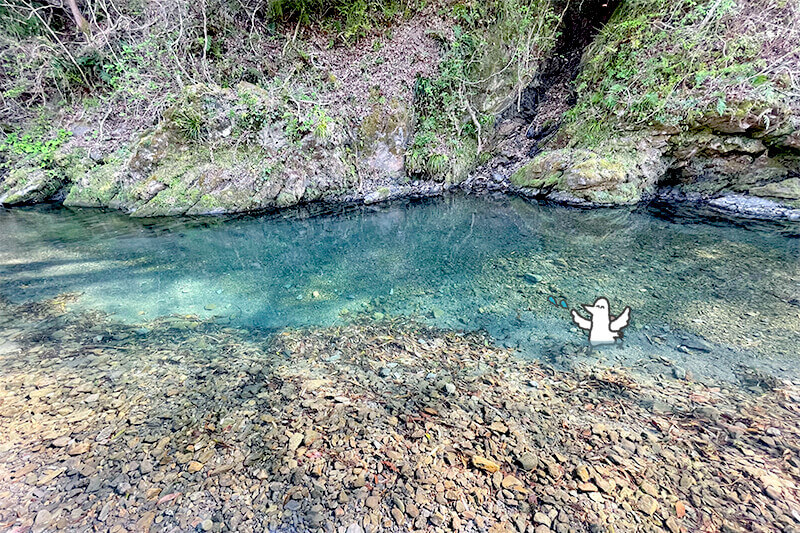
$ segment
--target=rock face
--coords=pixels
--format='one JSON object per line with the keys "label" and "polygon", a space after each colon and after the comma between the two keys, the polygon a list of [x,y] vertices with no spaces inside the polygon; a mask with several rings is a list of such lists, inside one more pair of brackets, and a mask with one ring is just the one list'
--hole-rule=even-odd
{"label": "rock face", "polygon": [[511,178],[512,184],[533,195],[549,197],[556,200],[580,204],[634,204],[653,194],[658,181],[665,173],[667,166],[657,145],[658,137],[639,141],[628,140],[620,143],[603,153],[599,151],[586,149],[563,149],[544,152],[518,170]]}
{"label": "rock face", "polygon": [[[796,96],[798,84],[783,73],[797,67],[797,56],[788,52],[800,45],[797,9],[772,2],[737,3],[724,9],[710,8],[713,3],[681,1],[672,4],[654,0],[622,0],[610,21],[584,53],[575,85],[575,106],[563,116],[562,128],[536,148],[544,152],[517,172],[512,182],[530,194],[590,204],[628,204],[669,186],[669,197],[680,196],[718,206],[756,206],[759,213],[793,212],[800,204],[797,179],[800,175],[800,109]],[[732,42],[750,42],[730,55],[718,53]],[[770,19],[774,29],[765,32],[760,21]],[[710,27],[714,27],[714,36],[696,38]],[[687,15],[679,20],[673,16],[677,9]]]}
{"label": "rock face", "polygon": [[411,112],[401,103],[395,100],[386,110],[377,105],[373,107],[373,111],[363,122],[361,127],[362,153],[364,160],[361,166],[365,166],[367,171],[377,175],[396,179],[405,175],[404,162],[405,149],[411,130]]}
{"label": "rock face", "polygon": [[13,169],[0,185],[0,205],[9,205],[7,206],[42,202],[51,197],[61,187],[61,180],[56,176],[40,168],[32,167]]}
{"label": "rock face", "polygon": [[797,118],[787,111],[783,116],[774,112],[767,118],[751,116],[745,119],[710,117],[699,124],[703,129],[674,135],[669,139],[670,149],[665,153],[671,158],[672,182],[686,192],[697,193],[713,198],[734,194],[747,194],[772,200],[790,207],[800,206],[797,202],[800,198],[796,176],[800,167],[800,150],[792,146],[791,135],[784,132],[794,130]]}
{"label": "rock face", "polygon": [[[574,3],[531,0],[517,11],[488,5],[482,16],[444,15],[404,20],[387,35],[336,50],[308,41],[310,53],[281,55],[258,86],[244,82],[231,89],[205,83],[186,87],[156,126],[144,132],[133,120],[124,128],[126,146],[111,154],[87,140],[75,145],[89,153],[36,166],[26,153],[37,146],[21,146],[15,160],[5,158],[9,148],[0,141],[0,205],[35,203],[66,196],[65,205],[114,207],[138,216],[209,214],[285,207],[316,200],[381,202],[400,196],[434,194],[455,186],[474,187],[485,177],[492,182],[484,188],[504,190],[509,183],[527,195],[582,205],[634,204],[654,196],[697,199],[720,207],[760,198],[775,205],[762,213],[793,212],[800,208],[800,112],[798,79],[786,73],[797,71],[800,16],[790,3],[761,1],[716,4],[702,0],[622,0]],[[69,127],[72,135],[85,137],[93,128],[82,122]],[[608,20],[599,34],[589,30]]]}
{"label": "rock face", "polygon": [[[800,208],[800,152],[787,143],[788,135],[777,142],[769,135],[781,127],[779,122],[773,129],[758,128],[744,132],[717,131],[705,127],[701,130],[670,134],[658,131],[637,134],[635,139],[629,137],[611,139],[601,148],[565,148],[545,151],[523,166],[512,175],[511,182],[525,193],[568,203],[599,205],[621,205],[637,203],[656,194],[661,187],[667,186],[689,198],[709,202],[723,197],[743,195],[766,199],[785,209]],[[726,204],[717,202],[718,207]]]}
{"label": "rock face", "polygon": [[342,194],[357,182],[346,151],[351,141],[341,126],[321,111],[312,109],[302,115],[290,114],[276,94],[243,82],[235,90],[203,85],[189,87],[178,103],[166,112],[162,121],[156,128],[145,133],[134,143],[130,154],[96,167],[77,180],[68,193],[65,204],[71,206],[108,206],[125,210],[136,216],[202,214],[287,206]]}

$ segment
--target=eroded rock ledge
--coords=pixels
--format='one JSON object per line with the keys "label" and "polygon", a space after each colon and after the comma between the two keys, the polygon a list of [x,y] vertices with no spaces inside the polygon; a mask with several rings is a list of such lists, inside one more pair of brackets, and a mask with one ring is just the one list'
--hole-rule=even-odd
{"label": "eroded rock ledge", "polygon": [[511,183],[527,194],[583,205],[615,205],[634,204],[658,195],[664,198],[696,201],[745,214],[785,217],[800,216],[800,149],[797,116],[776,114],[755,116],[751,113],[746,117],[712,117],[684,132],[656,130],[612,138],[601,148],[566,148],[545,151],[513,173]]}

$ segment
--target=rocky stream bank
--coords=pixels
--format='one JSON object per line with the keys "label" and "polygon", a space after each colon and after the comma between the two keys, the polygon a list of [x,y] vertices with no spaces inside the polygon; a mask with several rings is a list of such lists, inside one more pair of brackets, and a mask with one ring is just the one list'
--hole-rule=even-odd
{"label": "rocky stream bank", "polygon": [[[170,44],[158,62],[150,41],[141,42],[142,58],[130,47],[125,61],[99,44],[75,35],[74,55],[102,70],[126,73],[132,86],[103,87],[101,80],[65,101],[60,89],[35,119],[23,82],[8,84],[4,93],[21,97],[0,115],[0,206],[55,201],[70,206],[111,207],[139,217],[228,213],[280,208],[319,201],[373,203],[399,197],[432,195],[459,186],[469,190],[500,190],[582,206],[631,205],[657,198],[705,203],[718,210],[759,218],[800,219],[800,70],[800,10],[793,2],[685,0],[589,0],[582,2],[532,0],[460,5],[432,1],[386,17],[386,28],[373,28],[346,46],[327,33],[324,13],[310,26],[283,20],[228,31],[228,52],[193,76],[159,84],[149,80],[165,62],[179,61]],[[236,76],[222,68],[227,61],[254,63]],[[41,70],[27,65],[7,71],[41,78]],[[175,16],[144,23],[128,21],[131,27],[168,24]],[[146,37],[135,32],[118,38],[125,44]],[[160,4],[146,3],[161,17]]]}
{"label": "rocky stream bank", "polygon": [[796,382],[768,383],[763,394],[683,379],[633,377],[618,367],[579,367],[569,373],[556,371],[497,347],[484,334],[437,330],[403,319],[356,319],[346,326],[265,332],[238,329],[191,317],[171,317],[127,327],[99,315],[68,313],[66,296],[45,303],[0,307],[0,522],[5,531],[319,531],[343,533],[406,531],[566,532],[571,531],[800,531],[800,391]]}

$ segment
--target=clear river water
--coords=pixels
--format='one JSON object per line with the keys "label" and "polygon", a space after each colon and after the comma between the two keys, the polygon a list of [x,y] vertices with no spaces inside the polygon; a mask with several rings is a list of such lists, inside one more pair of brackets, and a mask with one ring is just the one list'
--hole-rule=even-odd
{"label": "clear river water", "polygon": [[[145,324],[156,317],[170,317],[177,327],[185,326],[187,316],[250,328],[254,335],[267,335],[281,327],[341,324],[358,316],[381,320],[405,314],[444,328],[487,330],[498,343],[561,367],[597,363],[623,366],[649,374],[731,381],[753,389],[774,377],[795,379],[800,376],[800,225],[728,220],[706,213],[654,206],[638,209],[584,210],[539,204],[512,197],[491,198],[458,195],[430,200],[402,202],[376,206],[291,211],[271,215],[137,220],[115,212],[44,207],[0,211],[0,296],[14,302],[41,300],[69,292],[78,296],[68,304],[71,311],[100,310],[120,321]],[[586,334],[572,323],[569,310],[602,296],[610,301],[612,315],[631,307],[631,323],[618,345],[589,349]]]}

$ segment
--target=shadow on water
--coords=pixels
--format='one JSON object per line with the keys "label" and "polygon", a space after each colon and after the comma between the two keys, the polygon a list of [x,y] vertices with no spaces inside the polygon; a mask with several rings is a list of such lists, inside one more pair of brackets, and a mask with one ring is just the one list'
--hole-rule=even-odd
{"label": "shadow on water", "polygon": [[[257,215],[137,220],[117,213],[44,207],[0,212],[0,231],[5,235],[0,257],[0,294],[14,302],[48,299],[65,292],[81,294],[73,309],[99,309],[129,324],[166,315],[194,315],[236,325],[275,329],[291,326],[339,324],[358,313],[419,316],[436,326],[486,330],[501,344],[518,348],[522,354],[568,364],[599,359],[653,371],[671,371],[663,363],[686,366],[698,374],[734,379],[737,365],[756,364],[783,375],[796,373],[795,348],[800,341],[800,267],[797,225],[731,220],[702,211],[657,205],[639,209],[585,210],[538,204],[512,197],[484,198],[457,196],[372,206],[331,207],[326,205]],[[570,308],[605,295],[611,302],[613,314],[630,305],[633,318],[623,346],[587,353],[573,348],[585,342],[585,336],[572,325],[568,310],[549,304],[548,296],[566,299]]]}

